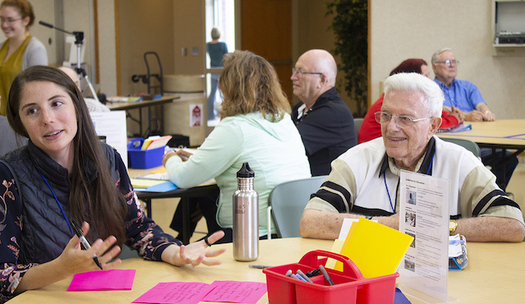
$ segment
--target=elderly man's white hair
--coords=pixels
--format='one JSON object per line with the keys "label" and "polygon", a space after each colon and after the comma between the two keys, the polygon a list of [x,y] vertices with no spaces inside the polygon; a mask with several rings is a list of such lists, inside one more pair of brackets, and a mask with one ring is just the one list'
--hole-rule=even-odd
{"label": "elderly man's white hair", "polygon": [[432,117],[441,117],[442,108],[443,106],[444,96],[440,87],[431,79],[418,73],[400,73],[391,76],[386,79],[384,83],[384,90],[385,96],[391,91],[419,91],[425,96],[424,105]]}
{"label": "elderly man's white hair", "polygon": [[436,64],[440,58],[440,54],[446,51],[448,51],[452,52],[452,49],[448,47],[446,47],[439,50],[438,50],[432,55],[431,60],[431,64]]}

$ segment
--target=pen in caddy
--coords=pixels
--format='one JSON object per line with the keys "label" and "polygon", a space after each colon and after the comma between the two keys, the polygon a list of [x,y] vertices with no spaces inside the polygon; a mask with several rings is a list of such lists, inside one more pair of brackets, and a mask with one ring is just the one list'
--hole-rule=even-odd
{"label": "pen in caddy", "polygon": [[[81,228],[73,218],[71,221],[71,225],[74,232],[80,240],[82,244],[86,250],[91,248],[90,244],[89,243],[86,239],[82,233],[83,232]],[[93,256],[93,260],[100,269],[103,270],[102,266],[95,253]]]}

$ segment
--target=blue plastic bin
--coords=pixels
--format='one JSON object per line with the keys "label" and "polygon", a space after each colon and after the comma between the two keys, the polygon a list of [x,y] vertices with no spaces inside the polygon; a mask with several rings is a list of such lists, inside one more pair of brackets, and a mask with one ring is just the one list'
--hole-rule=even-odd
{"label": "blue plastic bin", "polygon": [[155,149],[145,150],[138,149],[134,148],[130,148],[128,145],[128,153],[129,167],[135,169],[146,169],[162,165],[162,161],[165,149],[165,147],[160,147]]}

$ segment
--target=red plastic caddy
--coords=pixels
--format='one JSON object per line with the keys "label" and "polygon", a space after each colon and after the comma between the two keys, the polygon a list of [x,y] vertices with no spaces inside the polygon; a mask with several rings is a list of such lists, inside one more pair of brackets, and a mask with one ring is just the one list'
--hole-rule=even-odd
{"label": "red plastic caddy", "polygon": [[[262,270],[266,275],[269,304],[300,304],[305,303],[328,304],[342,303],[371,304],[385,304],[394,303],[395,295],[395,283],[399,273],[373,278],[363,278],[361,271],[348,257],[335,253],[322,250],[315,250],[305,254],[298,263],[284,265],[267,268]],[[302,281],[295,278],[286,276],[286,272],[291,269],[294,274],[299,270],[306,273],[325,265],[327,258],[332,258],[343,263],[343,272],[330,269],[326,270],[334,283],[331,287],[322,274],[310,278],[314,283]]]}

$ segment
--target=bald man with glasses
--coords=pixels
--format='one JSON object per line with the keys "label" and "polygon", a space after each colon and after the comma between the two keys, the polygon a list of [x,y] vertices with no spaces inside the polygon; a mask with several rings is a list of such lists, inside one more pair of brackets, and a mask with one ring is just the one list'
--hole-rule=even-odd
{"label": "bald man with glasses", "polygon": [[299,57],[292,71],[293,92],[301,101],[292,108],[292,120],[298,129],[305,147],[313,176],[326,175],[330,173],[330,163],[341,154],[357,144],[357,140],[352,113],[336,91],[335,86],[337,71],[337,65],[332,55],[324,50],[314,49],[306,52]]}
{"label": "bald man with glasses", "polygon": [[337,238],[344,219],[365,217],[395,229],[399,229],[399,182],[401,169],[450,180],[449,216],[454,225],[454,232],[465,236],[468,241],[482,241],[521,242],[525,236],[525,225],[519,205],[508,197],[496,184],[494,175],[470,152],[458,145],[444,141],[435,136],[441,122],[441,114],[443,103],[443,93],[437,84],[430,79],[418,73],[400,73],[389,77],[384,83],[384,101],[380,112],[376,113],[375,118],[381,125],[382,137],[358,145],[344,153],[332,162],[332,170],[319,189],[312,197],[304,210],[300,224],[301,236],[310,238],[331,239]]}

